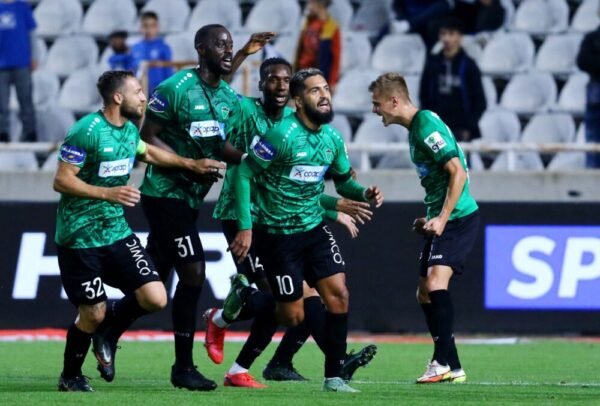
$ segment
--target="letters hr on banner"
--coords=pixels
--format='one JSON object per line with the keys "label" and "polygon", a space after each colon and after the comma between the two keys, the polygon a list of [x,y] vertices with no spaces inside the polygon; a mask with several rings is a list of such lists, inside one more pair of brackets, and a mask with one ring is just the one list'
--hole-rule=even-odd
{"label": "letters hr on banner", "polygon": [[596,310],[600,308],[600,227],[584,226],[487,226],[485,234],[485,307],[489,309],[521,309]]}
{"label": "letters hr on banner", "polygon": [[[45,232],[27,232],[22,234],[21,243],[18,256],[16,274],[12,294],[12,299],[36,299],[38,292],[38,285],[41,277],[61,277],[56,256],[43,255],[47,236]],[[200,234],[205,251],[216,251],[221,254],[219,260],[207,262],[206,277],[213,291],[215,298],[224,299],[228,292],[230,285],[229,276],[236,273],[236,268],[227,250],[227,243],[222,233],[204,232]],[[120,290],[105,285],[107,295],[109,299],[117,299],[123,296]],[[145,246],[148,233],[144,232],[135,233],[139,238],[142,246]],[[171,292],[172,297],[178,282],[177,274],[173,272],[173,280]],[[62,299],[67,299],[64,289],[61,289],[60,295]]]}

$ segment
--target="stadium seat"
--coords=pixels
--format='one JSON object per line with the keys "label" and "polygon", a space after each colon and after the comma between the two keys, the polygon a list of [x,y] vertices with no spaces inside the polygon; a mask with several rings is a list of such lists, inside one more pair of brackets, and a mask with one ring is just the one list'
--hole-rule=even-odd
{"label": "stadium seat", "polygon": [[354,11],[352,5],[349,0],[333,0],[329,8],[329,11],[332,16],[338,23],[343,30],[349,27],[352,20]]}
{"label": "stadium seat", "polygon": [[512,26],[514,18],[515,12],[515,6],[513,2],[513,0],[500,0],[500,4],[501,4],[505,12],[504,22],[503,27],[507,29],[508,29]]}
{"label": "stadium seat", "polygon": [[500,105],[505,108],[515,111],[517,114],[526,115],[547,111],[552,108],[556,100],[557,94],[557,89],[556,84],[552,76],[548,73],[538,72],[534,72],[519,74],[514,76],[507,85],[502,95]]}
{"label": "stadium seat", "polygon": [[348,119],[345,115],[341,114],[335,114],[333,119],[330,125],[339,131],[343,138],[345,143],[352,142],[352,129],[350,123]]}
{"label": "stadium seat", "polygon": [[58,158],[58,151],[54,151],[48,155],[41,167],[41,170],[46,171],[52,171],[56,170]]}
{"label": "stadium seat", "polygon": [[[408,131],[403,127],[395,125],[386,127],[384,126],[380,117],[374,114],[368,113],[364,117],[355,134],[354,143],[359,144],[386,143],[392,143],[407,142],[408,138]],[[353,166],[365,171],[365,166],[371,167],[371,162],[365,165],[366,162],[362,162],[362,154],[359,152],[350,152],[350,159]],[[404,152],[396,152],[387,154],[383,153],[369,153],[368,157],[377,161],[382,159],[387,155],[393,156],[398,155],[403,156],[397,160],[405,160],[408,151]],[[391,158],[386,159],[390,165],[396,160]],[[410,157],[408,159],[410,162]]]}
{"label": "stadium seat", "polygon": [[160,28],[163,33],[183,32],[187,26],[190,13],[190,6],[186,0],[149,0],[140,11],[154,11],[159,17]]}
{"label": "stadium seat", "polygon": [[[293,32],[280,35],[275,39],[274,48],[279,55],[288,61],[293,64],[295,59],[298,43],[298,39],[299,33]],[[343,61],[345,53],[343,46],[342,48],[342,65],[343,67]],[[342,71],[345,69],[342,67]]]}
{"label": "stadium seat", "polygon": [[42,0],[33,11],[34,17],[37,23],[36,34],[42,37],[47,37],[51,38],[61,35],[68,35],[78,31],[81,24],[83,13],[83,9],[81,3],[77,0]]}
{"label": "stadium seat", "polygon": [[[585,168],[586,164],[586,152],[569,152],[565,151],[563,152],[558,152],[550,162],[547,169],[551,171],[580,170]],[[585,144],[585,126],[582,122],[578,129],[575,138],[576,143]]]}
{"label": "stadium seat", "polygon": [[523,0],[516,11],[514,22],[514,30],[521,31],[538,36],[543,36],[552,33],[556,33],[566,31],[568,24],[568,15],[569,11],[568,6],[565,0]]}
{"label": "stadium seat", "polygon": [[386,25],[388,25],[392,17],[391,2],[388,0],[372,0],[368,1],[362,1],[353,18],[351,25],[351,29],[357,31],[362,31],[368,33],[370,36],[375,37],[379,34]]}
{"label": "stadium seat", "polygon": [[49,50],[45,68],[59,76],[59,78],[64,78],[75,70],[94,66],[98,59],[98,47],[95,41],[91,37],[82,35],[65,37],[59,37]]}
{"label": "stadium seat", "polygon": [[288,33],[296,30],[300,23],[300,6],[297,0],[258,0],[251,10],[246,20],[245,29],[251,32],[274,31],[278,33]]}
{"label": "stadium seat", "polygon": [[336,111],[347,113],[363,113],[371,110],[371,94],[368,90],[369,84],[378,77],[379,72],[367,69],[354,69],[343,74],[337,85],[333,98],[333,105]]}
{"label": "stadium seat", "polygon": [[493,81],[491,77],[487,76],[482,76],[482,84],[486,100],[487,109],[492,109],[496,107],[498,99],[497,92],[496,88]]}
{"label": "stadium seat", "polygon": [[76,121],[75,117],[72,111],[63,107],[54,105],[42,110],[36,110],[36,123],[38,140],[44,142],[60,143],[64,139],[69,129]]}
{"label": "stadium seat", "polygon": [[558,98],[557,107],[558,111],[568,112],[572,114],[581,115],[585,112],[586,96],[586,88],[589,81],[589,75],[582,72],[578,72],[571,75],[562,89]]}
{"label": "stadium seat", "polygon": [[600,16],[598,12],[600,5],[600,0],[583,0],[583,1],[574,13],[570,27],[571,31],[586,33],[595,30],[600,24]]}
{"label": "stadium seat", "polygon": [[235,0],[202,0],[197,3],[190,15],[187,28],[189,32],[194,32],[203,26],[209,24],[221,24],[231,30],[240,30],[242,23],[242,12],[239,2]]}
{"label": "stadium seat", "polygon": [[258,68],[253,68],[249,65],[244,65],[241,70],[240,68],[234,77],[231,83],[231,87],[238,93],[250,97],[260,97],[261,93],[258,88],[258,82],[260,77]]}
{"label": "stadium seat", "polygon": [[371,60],[372,48],[367,34],[362,32],[349,31],[342,31],[342,54],[341,71],[344,72],[357,68],[367,68],[370,64]]}
{"label": "stadium seat", "polygon": [[576,63],[577,56],[583,36],[577,33],[560,35],[551,35],[547,37],[537,53],[535,64],[535,68],[541,71],[549,72],[555,75],[567,75],[577,70]]}
{"label": "stadium seat", "polygon": [[533,41],[529,35],[522,33],[509,33],[495,35],[484,49],[479,61],[479,65],[484,74],[499,76],[509,76],[515,73],[527,71],[532,66],[534,57],[535,49]]}
{"label": "stadium seat", "polygon": [[34,171],[38,170],[38,164],[34,153],[30,151],[0,151],[0,171]]}
{"label": "stadium seat", "polygon": [[420,83],[420,75],[405,75],[404,78],[406,82],[408,88],[409,94],[411,101],[415,106],[419,107],[420,105],[419,91]]}
{"label": "stadium seat", "polygon": [[502,109],[497,109],[493,110],[487,110],[482,116],[478,123],[481,135],[481,141],[487,143],[515,142],[519,139],[521,131],[521,125],[517,115],[513,111]]}
{"label": "stadium seat", "polygon": [[466,54],[470,57],[476,62],[478,63],[481,58],[483,54],[483,48],[476,36],[468,35],[464,35],[462,43],[462,47]]}
{"label": "stadium seat", "polygon": [[134,27],[137,10],[132,0],[96,0],[91,4],[84,17],[82,27],[83,32],[99,37],[105,37],[115,30],[122,30],[137,31]]}
{"label": "stadium seat", "polygon": [[182,33],[176,33],[165,35],[165,41],[171,49],[173,61],[198,61],[198,56],[197,52],[194,46],[193,40],[195,33],[193,32],[184,32]]}
{"label": "stadium seat", "polygon": [[372,68],[384,72],[398,72],[402,74],[421,74],[425,63],[426,51],[425,45],[422,39],[419,35],[390,34],[384,37],[374,49],[372,60]]}
{"label": "stadium seat", "polygon": [[[38,69],[32,72],[33,96],[34,107],[37,109],[46,109],[55,103],[58,97],[60,87],[59,78],[53,73],[42,69]],[[14,86],[11,90],[9,107],[14,110],[18,110],[19,106],[16,92]]]}
{"label": "stadium seat", "polygon": [[522,134],[522,141],[532,143],[567,143],[575,141],[575,124],[571,115],[563,113],[540,113],[532,117],[525,127]]}
{"label": "stadium seat", "polygon": [[[513,169],[517,171],[544,171],[544,166],[541,157],[537,152],[530,151],[526,152],[515,152],[514,168]],[[501,152],[490,167],[490,171],[505,171],[509,170],[509,161],[507,152]]]}
{"label": "stadium seat", "polygon": [[35,41],[34,46],[33,54],[36,59],[36,60],[38,67],[43,67],[46,61],[48,52],[48,48],[44,40],[43,39],[38,37]]}
{"label": "stadium seat", "polygon": [[103,104],[96,88],[96,83],[99,72],[94,68],[85,68],[74,71],[67,79],[63,85],[60,93],[58,102],[60,106],[71,110],[77,113],[87,113],[99,109]]}

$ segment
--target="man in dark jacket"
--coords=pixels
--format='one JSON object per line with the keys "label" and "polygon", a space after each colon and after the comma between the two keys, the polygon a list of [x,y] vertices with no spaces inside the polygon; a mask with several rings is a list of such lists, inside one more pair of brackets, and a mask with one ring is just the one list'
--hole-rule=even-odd
{"label": "man in dark jacket", "polygon": [[462,31],[461,22],[454,18],[447,18],[440,27],[439,38],[443,45],[442,52],[428,57],[421,79],[420,88],[420,96],[421,108],[431,110],[437,113],[445,123],[449,126],[457,140],[467,142],[480,136],[478,125],[479,120],[486,108],[486,102],[481,79],[481,74],[476,62],[467,55],[462,48]]}
{"label": "man in dark jacket", "polygon": [[[590,75],[590,80],[587,87],[586,110],[584,118],[586,133],[586,142],[595,143],[600,143],[600,57],[600,26],[595,31],[588,33],[584,38],[581,45],[577,59],[578,67]],[[600,168],[600,153],[587,153],[586,166],[590,168]],[[600,7],[598,11],[600,14]]]}

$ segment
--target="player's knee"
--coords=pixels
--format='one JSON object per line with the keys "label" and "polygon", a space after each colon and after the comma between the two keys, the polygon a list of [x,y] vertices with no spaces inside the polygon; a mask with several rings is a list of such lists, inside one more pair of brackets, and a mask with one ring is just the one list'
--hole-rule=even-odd
{"label": "player's knee", "polygon": [[304,319],[304,314],[303,309],[298,309],[296,310],[290,310],[283,312],[279,312],[278,317],[278,322],[283,325],[287,327],[295,327],[302,323]]}
{"label": "player's knee", "polygon": [[145,289],[135,296],[139,304],[144,310],[150,312],[155,312],[160,310],[166,307],[168,301],[166,291],[162,283],[157,282],[157,283],[148,284]]}
{"label": "player's knee", "polygon": [[100,305],[88,306],[84,308],[80,308],[79,313],[78,324],[83,331],[95,331],[98,326],[102,323],[105,317],[106,309],[106,305]]}
{"label": "player's knee", "polygon": [[432,292],[438,290],[446,290],[448,286],[447,281],[443,278],[436,277],[432,275],[427,278],[426,285],[426,291],[428,292]]}
{"label": "player's knee", "polygon": [[326,297],[323,298],[326,306],[329,311],[333,313],[347,313],[349,306],[349,292],[345,285],[344,285],[328,293]]}
{"label": "player's knee", "polygon": [[186,264],[182,266],[177,268],[177,271],[180,282],[188,286],[195,287],[200,287],[204,284],[205,278],[205,267],[203,262],[197,262],[195,263]]}

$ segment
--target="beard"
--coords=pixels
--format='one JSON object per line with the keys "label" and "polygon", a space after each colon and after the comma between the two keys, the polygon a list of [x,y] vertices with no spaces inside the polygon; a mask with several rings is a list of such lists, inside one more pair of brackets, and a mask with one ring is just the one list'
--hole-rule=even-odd
{"label": "beard", "polygon": [[143,114],[136,108],[126,103],[123,103],[120,107],[120,114],[124,117],[130,120],[133,120],[142,118]]}
{"label": "beard", "polygon": [[329,123],[333,120],[334,114],[333,109],[330,104],[330,110],[327,112],[321,112],[316,108],[314,108],[305,104],[305,113],[308,118],[314,123],[320,125]]}

